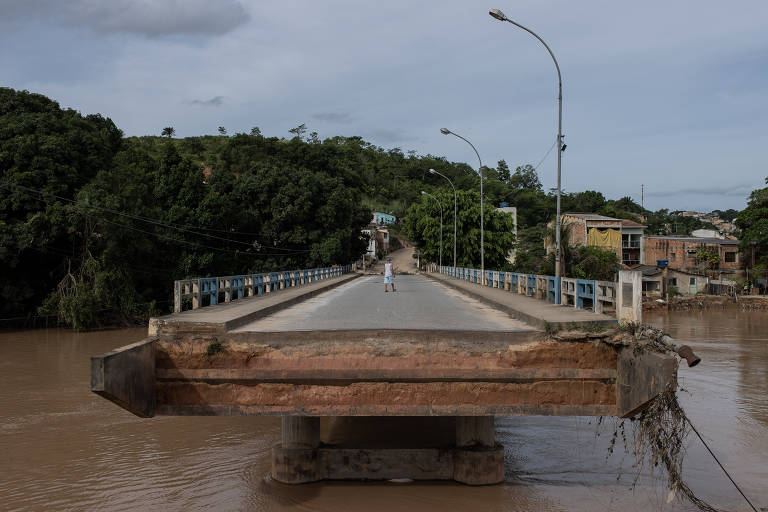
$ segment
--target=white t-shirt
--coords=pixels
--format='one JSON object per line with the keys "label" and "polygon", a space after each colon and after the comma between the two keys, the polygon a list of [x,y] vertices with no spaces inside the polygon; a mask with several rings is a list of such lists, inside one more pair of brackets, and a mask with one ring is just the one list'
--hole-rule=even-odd
{"label": "white t-shirt", "polygon": [[393,275],[392,268],[392,264],[390,263],[385,263],[384,267],[385,269],[384,275],[388,277]]}

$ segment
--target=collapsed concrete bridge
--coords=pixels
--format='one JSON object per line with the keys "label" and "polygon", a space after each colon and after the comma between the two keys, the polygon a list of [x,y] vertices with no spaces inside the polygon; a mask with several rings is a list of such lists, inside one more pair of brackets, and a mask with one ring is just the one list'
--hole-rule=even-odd
{"label": "collapsed concrete bridge", "polygon": [[[478,286],[470,295],[448,277],[422,275],[398,276],[396,293],[384,293],[381,275],[347,274],[282,290],[151,320],[148,339],[92,358],[92,390],[143,418],[164,415],[282,415],[282,443],[273,449],[272,477],[282,482],[297,483],[328,479],[452,479],[469,484],[491,484],[504,480],[503,448],[495,442],[493,417],[505,415],[549,415],[632,416],[676,378],[677,362],[671,354],[639,353],[610,342],[609,335],[596,332],[615,326],[615,318],[547,303],[545,312],[520,314],[525,307],[499,303],[499,298]],[[419,429],[421,436],[364,436],[372,421],[391,424],[393,430]],[[541,322],[522,322],[531,314],[557,325],[588,329],[554,337],[541,330]],[[358,425],[355,436],[339,439],[332,429],[339,424]]]}

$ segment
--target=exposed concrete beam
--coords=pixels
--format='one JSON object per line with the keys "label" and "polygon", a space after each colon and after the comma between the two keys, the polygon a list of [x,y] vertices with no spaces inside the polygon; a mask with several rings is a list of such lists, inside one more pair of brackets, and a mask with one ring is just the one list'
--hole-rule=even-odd
{"label": "exposed concrete beam", "polygon": [[155,396],[155,338],[149,338],[140,342],[122,347],[113,351],[100,355],[91,357],[91,387],[92,391],[141,417],[154,417],[156,403]]}

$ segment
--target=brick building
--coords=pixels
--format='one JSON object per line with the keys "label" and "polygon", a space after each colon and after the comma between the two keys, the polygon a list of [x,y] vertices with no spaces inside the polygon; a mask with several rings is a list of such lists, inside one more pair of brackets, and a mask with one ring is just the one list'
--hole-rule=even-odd
{"label": "brick building", "polygon": [[[613,218],[591,213],[564,213],[561,217],[561,224],[570,226],[570,234],[569,245],[574,246],[596,246],[606,250],[614,251],[624,265],[633,265],[644,263],[643,254],[643,233],[646,226],[629,220]],[[547,254],[554,252],[554,245],[547,246]]]}
{"label": "brick building", "polygon": [[743,258],[739,251],[739,240],[674,236],[646,236],[644,242],[644,259],[646,263],[655,264],[660,260],[666,260],[670,269],[692,272],[703,270],[705,264],[697,259],[697,252],[703,248],[713,251],[719,256],[720,260],[714,271],[723,271],[738,275],[742,273],[744,265]]}

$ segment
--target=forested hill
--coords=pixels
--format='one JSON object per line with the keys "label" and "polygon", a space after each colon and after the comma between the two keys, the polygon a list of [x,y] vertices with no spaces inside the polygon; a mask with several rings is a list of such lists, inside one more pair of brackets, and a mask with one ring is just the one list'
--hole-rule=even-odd
{"label": "forested hill", "polygon": [[[357,137],[337,137],[321,140],[302,125],[291,131],[290,138],[264,137],[258,128],[228,136],[223,126],[216,135],[175,139],[173,127],[157,128],[165,136],[125,137],[110,119],[99,115],[82,115],[41,95],[0,87],[0,319],[31,316],[40,312],[57,313],[69,325],[86,328],[142,317],[151,311],[166,312],[171,304],[173,280],[192,276],[223,275],[347,263],[362,255],[365,243],[359,235],[374,208],[402,216],[423,191],[449,187],[443,179],[427,172],[432,167],[450,178],[459,190],[477,189],[479,182],[476,172],[466,164],[449,162],[444,158],[377,147]],[[524,165],[512,172],[503,160],[494,168],[484,168],[486,201],[492,205],[505,201],[519,208],[521,227],[535,230],[555,214],[554,196],[545,193],[533,167]],[[608,202],[598,191],[564,195],[563,211],[596,211],[629,218],[644,211],[628,198]],[[542,238],[529,237],[538,248]]]}

